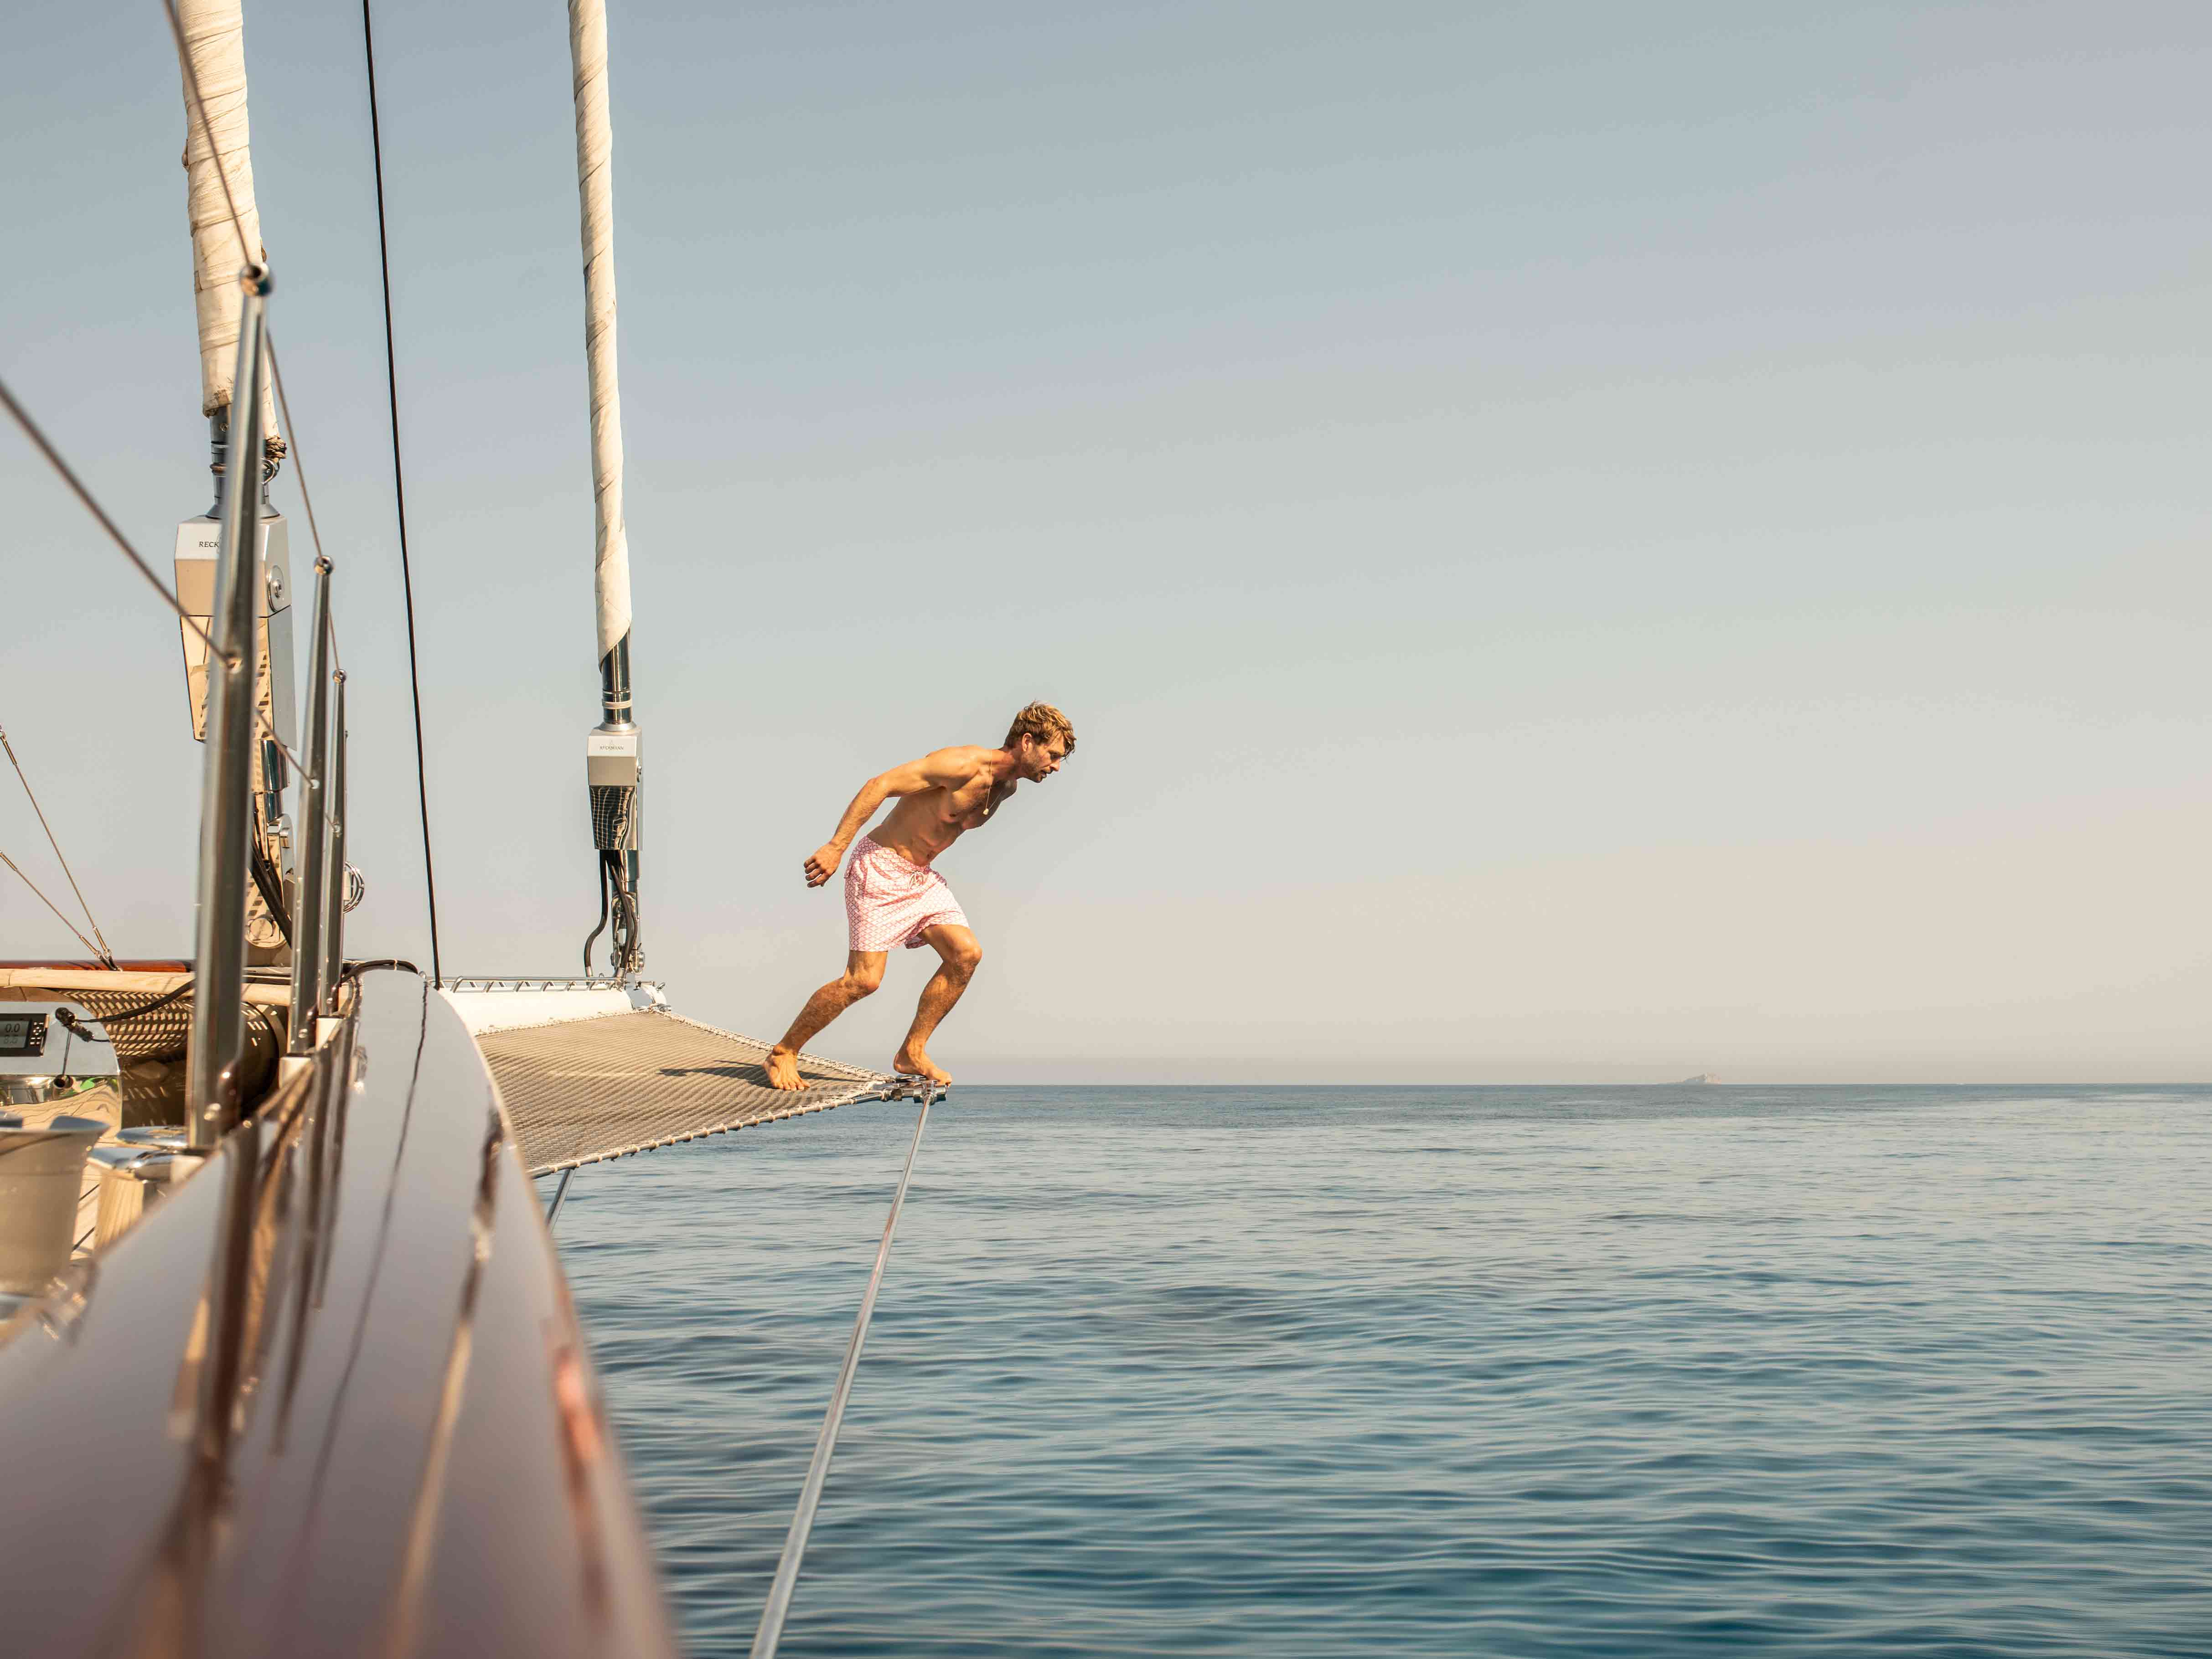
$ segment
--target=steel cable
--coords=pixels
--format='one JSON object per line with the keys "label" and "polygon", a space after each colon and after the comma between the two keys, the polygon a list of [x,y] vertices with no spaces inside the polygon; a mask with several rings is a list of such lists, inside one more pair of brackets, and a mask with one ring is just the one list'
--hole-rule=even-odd
{"label": "steel cable", "polygon": [[[292,461],[318,560],[325,556],[304,467],[304,460],[285,390],[273,334],[264,319],[263,326],[264,340],[269,356],[271,379],[281,415],[283,429],[288,439],[288,453]],[[335,649],[335,634],[331,640]]]}
{"label": "steel cable", "polygon": [[205,629],[185,611],[178,598],[136,550],[98,501],[94,498],[3,380],[0,380],[0,400],[31,441],[138,571],[181,621],[206,645],[211,655],[228,665],[235,665],[234,659],[221,651]]}
{"label": "steel cable", "polygon": [[112,963],[113,958],[87,938],[46,895],[21,867],[3,852],[0,852],[0,862],[4,862],[46,906],[90,954],[105,958]]}
{"label": "steel cable", "polygon": [[815,1516],[819,1505],[836,1438],[887,1262],[895,1230],[910,1180],[935,1088],[924,1083],[915,1133],[842,1365],[823,1424],[751,1651],[751,1659],[773,1659],[781,1638]]}
{"label": "steel cable", "polygon": [[99,942],[96,952],[112,967],[116,960],[90,908],[14,750],[3,728],[0,726],[0,749],[3,749],[18,777],[87,920]]}
{"label": "steel cable", "polygon": [[[211,659],[235,667],[236,659],[221,651],[198,620],[185,611],[177,597],[139,554],[3,382],[0,380],[0,399],[34,446],[179,620],[207,647]],[[296,769],[305,771],[298,757],[275,731],[267,716],[257,708],[254,714],[262,732]]]}
{"label": "steel cable", "polygon": [[442,987],[424,750],[416,629],[407,532],[398,416],[387,228],[370,1],[363,0],[362,9],[374,175],[387,365],[387,384],[396,505],[409,654],[422,839],[434,988]]}

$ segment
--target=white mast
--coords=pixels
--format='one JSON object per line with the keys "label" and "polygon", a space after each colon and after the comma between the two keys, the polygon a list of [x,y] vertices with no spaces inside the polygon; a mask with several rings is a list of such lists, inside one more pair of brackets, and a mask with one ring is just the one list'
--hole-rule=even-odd
{"label": "white mast", "polygon": [[632,715],[629,668],[630,584],[623,498],[623,460],[617,362],[617,306],[612,244],[611,131],[606,79],[607,46],[604,0],[568,0],[583,260],[595,507],[595,578],[598,650],[602,684],[603,724],[587,738],[587,767],[596,846],[601,854],[603,881],[611,888],[614,928],[611,955],[617,975],[634,976],[643,965],[637,934],[640,743]]}

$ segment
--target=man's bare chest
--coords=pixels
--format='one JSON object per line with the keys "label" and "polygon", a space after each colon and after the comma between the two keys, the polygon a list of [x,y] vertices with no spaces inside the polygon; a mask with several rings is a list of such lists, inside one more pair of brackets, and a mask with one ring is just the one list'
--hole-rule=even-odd
{"label": "man's bare chest", "polygon": [[940,791],[933,805],[935,815],[947,826],[963,830],[978,827],[989,817],[996,804],[994,781],[988,774],[982,774],[965,784]]}

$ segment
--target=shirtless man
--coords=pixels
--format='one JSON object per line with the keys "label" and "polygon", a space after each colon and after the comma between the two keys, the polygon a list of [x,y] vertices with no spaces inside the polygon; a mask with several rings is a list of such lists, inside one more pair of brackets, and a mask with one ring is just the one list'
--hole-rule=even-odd
{"label": "shirtless man", "polygon": [[1002,748],[950,747],[891,769],[867,782],[848,807],[832,838],[803,861],[807,884],[817,888],[830,880],[854,836],[888,798],[898,798],[890,815],[855,846],[844,880],[850,945],[845,973],[814,992],[766,1060],[768,1079],[779,1091],[803,1088],[797,1057],[803,1047],[846,1009],[879,988],[890,947],[931,945],[942,964],[924,988],[912,1026],[893,1060],[894,1071],[947,1085],[952,1080],[926,1053],[927,1038],[965,990],[982,956],[965,916],[933,862],[965,831],[986,823],[1023,781],[1041,782],[1057,771],[1076,743],[1073,726],[1057,708],[1034,702],[1017,714]]}

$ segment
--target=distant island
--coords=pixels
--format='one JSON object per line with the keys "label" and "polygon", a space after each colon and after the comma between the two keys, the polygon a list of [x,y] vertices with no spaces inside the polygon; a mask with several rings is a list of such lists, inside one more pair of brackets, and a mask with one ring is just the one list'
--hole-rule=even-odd
{"label": "distant island", "polygon": [[1717,1077],[1711,1073],[1699,1073],[1682,1079],[1677,1086],[1706,1086],[1716,1085],[1718,1082]]}

